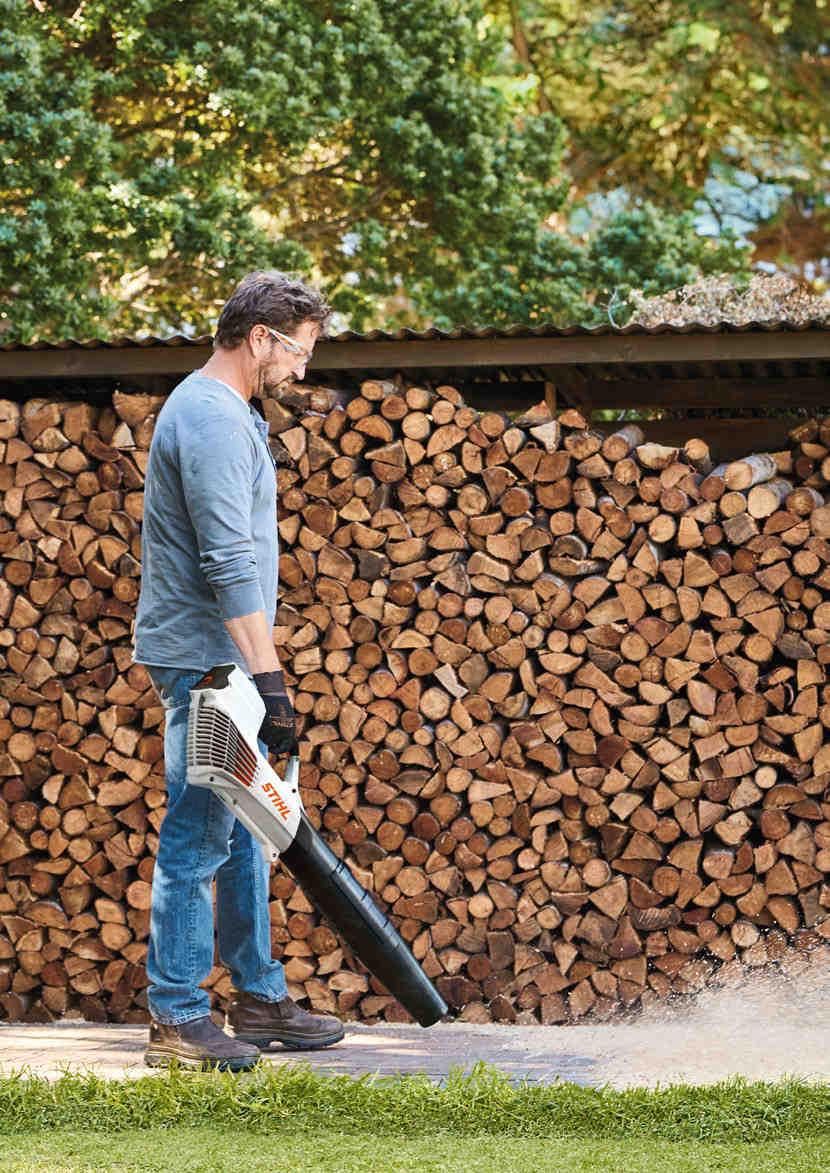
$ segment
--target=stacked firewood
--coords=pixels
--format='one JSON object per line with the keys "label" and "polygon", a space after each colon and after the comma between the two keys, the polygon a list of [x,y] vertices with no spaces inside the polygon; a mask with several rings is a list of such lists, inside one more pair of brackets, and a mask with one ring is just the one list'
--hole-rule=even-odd
{"label": "stacked firewood", "polygon": [[[449,1003],[468,1020],[564,1022],[698,988],[739,968],[806,952],[830,935],[830,751],[823,734],[830,721],[830,505],[830,420],[804,422],[785,450],[713,467],[705,443],[692,439],[680,450],[648,442],[636,424],[603,435],[574,409],[553,418],[542,404],[519,418],[468,408],[456,390],[367,381],[356,395],[301,389],[265,405],[279,467],[280,598],[274,635],[301,725],[302,795],[310,817],[392,918]],[[110,407],[36,400],[0,404],[0,541],[4,562],[0,598],[0,1006],[7,1017],[40,1020],[75,1012],[92,1019],[146,1020],[144,971],[153,862],[164,806],[163,713],[142,668],[131,664],[130,628],[139,587],[142,484],[159,397],[116,394]],[[271,880],[272,941],[295,997],[318,1009],[368,1020],[406,1015],[320,918],[287,873],[277,867]],[[229,976],[218,963],[207,981],[219,1006],[229,991]]]}
{"label": "stacked firewood", "polygon": [[111,407],[33,399],[23,404],[0,401],[0,548],[4,562],[0,582],[0,988],[0,1005],[7,1018],[42,1022],[70,1012],[95,1020],[143,1021],[143,963],[146,953],[153,858],[164,804],[161,711],[149,690],[145,671],[131,664],[130,632],[138,596],[144,472],[154,419],[150,415],[131,429]]}

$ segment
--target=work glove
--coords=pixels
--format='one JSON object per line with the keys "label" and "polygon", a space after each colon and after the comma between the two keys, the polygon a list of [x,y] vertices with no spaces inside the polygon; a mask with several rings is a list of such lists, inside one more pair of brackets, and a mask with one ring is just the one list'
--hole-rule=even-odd
{"label": "work glove", "polygon": [[297,749],[295,718],[294,710],[286,691],[282,670],[253,674],[253,679],[266,707],[266,712],[258,735],[275,754],[295,753]]}

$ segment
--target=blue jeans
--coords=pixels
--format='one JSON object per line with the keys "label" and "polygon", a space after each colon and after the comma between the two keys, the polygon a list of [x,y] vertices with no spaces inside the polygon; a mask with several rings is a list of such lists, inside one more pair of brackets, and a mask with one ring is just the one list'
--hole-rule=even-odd
{"label": "blue jeans", "polygon": [[[186,782],[186,739],[190,689],[205,672],[168,667],[145,666],[165,709],[164,757],[168,807],[161,826],[153,875],[150,935],[146,967],[148,978],[148,1007],[154,1020],[169,1024],[181,1024],[210,1014],[209,992],[199,987],[209,974],[214,962],[214,920],[212,881],[216,878],[216,915],[220,961],[228,967],[234,987],[270,1003],[287,996],[283,965],[271,956],[269,901],[269,865],[259,843],[210,790]],[[260,740],[259,749],[267,754],[266,744]]]}

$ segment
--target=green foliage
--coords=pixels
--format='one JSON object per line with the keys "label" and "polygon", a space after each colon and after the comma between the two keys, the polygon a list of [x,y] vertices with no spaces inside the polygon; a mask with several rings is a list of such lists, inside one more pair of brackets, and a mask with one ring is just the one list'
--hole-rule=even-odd
{"label": "green foliage", "polygon": [[493,0],[487,6],[513,42],[519,67],[533,78],[536,106],[555,109],[565,122],[571,139],[570,169],[580,190],[607,189],[623,184],[637,194],[690,207],[717,160],[729,168],[826,190],[825,162],[830,144],[830,87],[826,84],[830,56],[830,6],[820,0],[641,0]]}
{"label": "green foliage", "polygon": [[568,142],[560,119],[549,107],[532,112],[533,92],[506,76],[504,31],[497,21],[484,19],[477,0],[247,0],[89,0],[83,5],[0,0],[0,326],[8,340],[212,329],[220,306],[238,277],[256,266],[295,270],[320,283],[351,326],[598,320],[609,301],[623,314],[629,287],[660,291],[720,265],[733,270],[743,263],[731,240],[716,246],[698,237],[691,220],[632,205],[584,241],[562,230],[561,212],[569,193],[560,162]]}
{"label": "green foliage", "polygon": [[[821,0],[624,0],[488,0],[488,12],[513,47],[503,60],[505,78],[522,85],[531,109],[554,109],[568,132],[567,170],[573,181],[573,198],[620,189],[669,210],[705,208],[719,224],[739,207],[738,219],[747,219],[760,259],[780,263],[812,280],[816,263],[830,260],[830,209],[826,165],[830,140],[830,5]],[[826,281],[816,277],[816,289],[826,288]]]}
{"label": "green foliage", "polygon": [[730,232],[713,239],[697,234],[692,213],[670,214],[647,202],[617,212],[582,242],[543,228],[524,248],[510,249],[508,263],[493,249],[482,249],[463,281],[452,282],[450,273],[435,269],[415,292],[419,300],[431,306],[438,325],[446,328],[460,321],[486,321],[496,324],[553,322],[563,326],[577,321],[590,325],[610,320],[617,325],[625,324],[632,312],[631,292],[637,290],[646,297],[682,286],[699,276],[727,272],[746,277],[749,251]]}
{"label": "green foliage", "polygon": [[508,239],[531,239],[540,221],[562,197],[551,181],[562,149],[558,119],[547,113],[516,122],[509,100],[488,79],[501,43],[481,28],[474,0],[257,0],[91,0],[81,6],[0,0],[0,138],[5,164],[0,181],[0,312],[10,337],[171,329],[185,321],[197,330],[209,329],[233,281],[254,266],[270,265],[302,271],[325,284],[334,304],[362,326],[380,298],[397,293],[400,279],[425,275],[438,255],[460,260],[485,239],[497,253]]}
{"label": "green foliage", "polygon": [[628,297],[635,290],[650,296],[685,285],[699,276],[727,272],[746,277],[748,273],[748,249],[728,231],[715,238],[707,238],[696,233],[693,213],[670,214],[649,203],[619,213],[591,239],[589,250],[592,283],[600,298],[607,297],[609,307],[619,302],[621,313],[615,315],[615,320],[628,318],[633,308]]}
{"label": "green foliage", "polygon": [[[58,44],[39,34],[31,15],[31,7],[20,0],[0,0],[0,146],[4,161],[0,176],[0,307],[11,309],[24,335],[40,321],[59,321],[68,332],[88,330],[106,303],[92,277],[96,257],[109,248],[108,238],[114,221],[110,209],[105,177],[111,173],[111,144],[109,132],[89,110],[92,83],[87,71],[65,68]],[[76,301],[72,295],[84,291]]]}
{"label": "green foliage", "polygon": [[173,1068],[167,1073],[122,1081],[102,1079],[94,1074],[66,1074],[56,1081],[19,1074],[0,1078],[0,1134],[12,1135],[47,1128],[86,1127],[92,1119],[100,1130],[208,1125],[265,1129],[322,1129],[334,1122],[345,1133],[428,1135],[441,1129],[463,1136],[486,1135],[592,1137],[625,1140],[648,1137],[674,1141],[749,1142],[830,1135],[830,1089],[826,1084],[795,1081],[750,1084],[740,1078],[709,1086],[672,1085],[655,1090],[590,1088],[568,1083],[516,1085],[497,1069],[478,1063],[468,1075],[457,1068],[442,1086],[434,1084],[424,1075],[395,1078],[322,1076],[306,1066],[273,1066],[264,1062],[246,1076],[217,1072],[199,1073]]}

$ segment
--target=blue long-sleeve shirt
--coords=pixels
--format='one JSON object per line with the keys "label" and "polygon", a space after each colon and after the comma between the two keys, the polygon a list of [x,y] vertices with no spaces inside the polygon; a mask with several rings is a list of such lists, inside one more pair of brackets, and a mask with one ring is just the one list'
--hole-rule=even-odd
{"label": "blue long-sleeve shirt", "polygon": [[250,676],[250,669],[222,621],[264,609],[270,628],[275,620],[279,555],[276,510],[276,466],[267,441],[269,423],[229,385],[195,371],[176,386],[159,413],[150,448],[145,478],[141,585],[133,639],[134,663],[206,670],[219,663],[235,662]]}

